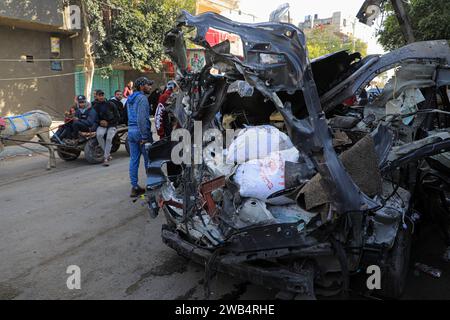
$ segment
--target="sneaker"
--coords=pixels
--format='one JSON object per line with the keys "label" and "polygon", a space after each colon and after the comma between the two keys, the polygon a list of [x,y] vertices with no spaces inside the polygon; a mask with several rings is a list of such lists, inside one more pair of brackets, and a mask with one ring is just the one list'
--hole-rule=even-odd
{"label": "sneaker", "polygon": [[109,164],[109,160],[107,159],[105,159],[102,165],[105,167],[107,167],[111,164]]}
{"label": "sneaker", "polygon": [[145,189],[142,188],[138,186],[139,187],[133,187],[131,191],[130,197],[134,198],[138,197],[143,194],[145,193]]}

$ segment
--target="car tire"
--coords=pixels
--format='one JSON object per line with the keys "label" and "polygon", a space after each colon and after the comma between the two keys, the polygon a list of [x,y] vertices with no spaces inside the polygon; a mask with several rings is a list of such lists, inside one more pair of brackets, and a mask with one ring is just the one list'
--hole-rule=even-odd
{"label": "car tire", "polygon": [[387,298],[394,299],[398,299],[403,295],[406,283],[406,280],[409,269],[410,256],[411,250],[411,230],[409,225],[407,229],[404,229],[401,224],[393,246],[388,254],[386,267],[382,275],[381,288],[380,295]]}

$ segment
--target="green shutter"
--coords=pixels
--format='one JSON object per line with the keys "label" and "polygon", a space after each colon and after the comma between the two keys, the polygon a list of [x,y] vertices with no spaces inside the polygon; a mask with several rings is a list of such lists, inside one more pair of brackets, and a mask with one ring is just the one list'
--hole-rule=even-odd
{"label": "green shutter", "polygon": [[[92,90],[100,89],[104,91],[107,99],[111,98],[114,94],[115,90],[122,90],[124,87],[124,71],[120,70],[113,70],[112,74],[107,78],[102,78],[96,70],[93,81],[93,86]],[[75,91],[77,95],[83,94],[84,90],[84,85],[85,77],[84,73],[77,73],[75,76]],[[75,68],[77,72],[83,71],[83,67],[79,66]],[[93,96],[91,96],[90,100],[93,100]]]}

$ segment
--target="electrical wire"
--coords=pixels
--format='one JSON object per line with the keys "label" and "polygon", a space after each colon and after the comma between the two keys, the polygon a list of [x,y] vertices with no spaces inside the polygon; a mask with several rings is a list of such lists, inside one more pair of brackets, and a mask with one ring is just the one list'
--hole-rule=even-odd
{"label": "electrical wire", "polygon": [[42,59],[38,59],[34,58],[30,60],[24,59],[8,59],[4,58],[6,59],[0,59],[0,62],[17,62],[26,63],[41,62],[60,61],[70,61],[85,60],[85,58],[77,58],[79,59],[73,58],[54,58]]}
{"label": "electrical wire", "polygon": [[[28,77],[8,78],[0,78],[0,81],[16,81],[20,80],[21,81],[30,80],[43,79],[61,77],[73,75],[86,73],[86,71],[79,71],[75,72],[61,74],[51,75],[40,76]],[[111,67],[102,67],[100,68],[95,68],[94,71],[108,69]],[[125,64],[123,63],[120,64],[112,66],[113,67],[119,66]]]}

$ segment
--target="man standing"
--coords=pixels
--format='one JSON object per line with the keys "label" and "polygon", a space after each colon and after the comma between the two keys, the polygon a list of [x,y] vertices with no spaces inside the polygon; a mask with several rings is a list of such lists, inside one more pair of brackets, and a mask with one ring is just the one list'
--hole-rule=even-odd
{"label": "man standing", "polygon": [[117,132],[117,126],[120,121],[120,115],[116,105],[110,102],[105,101],[104,91],[97,91],[97,102],[95,106],[95,109],[98,115],[99,126],[96,132],[96,136],[100,146],[101,146],[104,151],[104,159],[103,166],[109,166],[109,163],[112,159],[110,155],[111,150],[112,146],[112,141],[114,137]]}
{"label": "man standing", "polygon": [[174,92],[177,86],[175,81],[169,81],[166,87],[166,89],[161,95],[158,100],[158,105],[155,114],[155,125],[158,136],[159,135],[160,139],[164,139],[166,137],[170,136],[172,132],[172,123],[168,112],[167,111],[168,101]]}
{"label": "man standing", "polygon": [[138,173],[141,155],[142,153],[144,157],[145,167],[147,167],[148,159],[145,149],[145,144],[153,141],[152,136],[150,118],[150,113],[148,99],[145,94],[150,94],[153,82],[144,76],[135,80],[135,92],[128,98],[127,103],[128,125],[128,140],[130,151],[130,161],[129,172],[132,189],[130,196],[133,197],[137,197],[145,192],[145,189],[141,188],[138,183]]}

